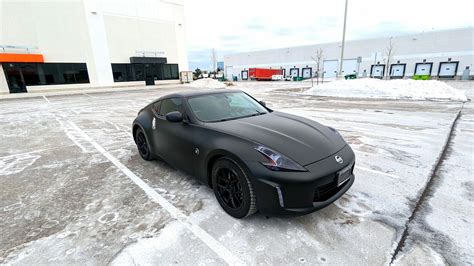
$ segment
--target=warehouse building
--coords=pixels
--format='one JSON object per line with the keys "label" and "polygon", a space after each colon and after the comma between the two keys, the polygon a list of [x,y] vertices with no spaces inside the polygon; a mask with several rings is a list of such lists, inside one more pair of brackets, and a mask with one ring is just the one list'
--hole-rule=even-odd
{"label": "warehouse building", "polygon": [[[333,78],[340,74],[344,76],[350,74],[355,74],[360,77],[368,76],[377,77],[404,78],[416,76],[429,76],[438,78],[460,78],[468,67],[468,72],[473,68],[474,58],[474,28],[467,28],[428,32],[410,35],[372,39],[346,41],[344,52],[344,58],[342,66],[342,73],[340,73],[340,64],[341,42],[258,51],[234,54],[224,56],[226,77],[230,78],[234,76],[242,80],[248,79],[248,69],[254,67],[282,69],[282,74],[286,76],[309,78],[316,75],[317,70],[316,53],[319,49],[323,51],[323,57],[320,61],[320,76],[324,75],[324,78]],[[388,58],[390,42],[392,47],[392,55]]]}
{"label": "warehouse building", "polygon": [[179,81],[179,71],[189,70],[185,42],[185,32],[183,0],[71,0],[67,1],[1,0],[0,8],[0,93],[9,93],[45,90],[112,86],[116,87],[158,82],[168,83]]}

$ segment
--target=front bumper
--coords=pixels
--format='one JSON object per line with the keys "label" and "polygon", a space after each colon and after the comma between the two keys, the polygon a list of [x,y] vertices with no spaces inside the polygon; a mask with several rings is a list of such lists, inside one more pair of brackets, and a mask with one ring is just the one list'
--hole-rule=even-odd
{"label": "front bumper", "polygon": [[[308,172],[281,172],[269,170],[258,162],[246,162],[253,178],[252,182],[257,196],[257,205],[260,212],[265,215],[272,216],[295,216],[307,214],[323,208],[340,198],[352,185],[355,179],[353,172],[355,161],[355,155],[350,147],[347,145],[335,154],[315,163],[305,166]],[[351,168],[350,175],[346,181],[338,186],[337,173],[345,168]],[[336,154],[345,159],[343,164],[338,163],[334,158]]]}

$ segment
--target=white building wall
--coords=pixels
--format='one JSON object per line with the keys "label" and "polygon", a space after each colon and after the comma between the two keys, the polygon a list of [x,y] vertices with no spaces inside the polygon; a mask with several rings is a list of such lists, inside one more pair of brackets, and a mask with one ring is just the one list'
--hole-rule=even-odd
{"label": "white building wall", "polygon": [[[90,69],[90,65],[92,52],[89,43],[89,37],[87,33],[87,23],[85,19],[85,10],[82,0],[56,1],[29,1],[1,0],[0,5],[0,44],[5,45],[30,47],[28,53],[39,53],[43,54],[45,62],[52,62],[59,63],[63,62],[78,63],[82,63],[87,62]],[[8,85],[3,70],[0,73],[0,91],[5,92],[9,92]],[[27,53],[26,49],[11,49],[4,51],[11,53]],[[95,81],[91,78],[91,84]]]}
{"label": "white building wall", "polygon": [[46,62],[86,62],[88,58],[89,40],[87,32],[88,27],[85,18],[85,12],[82,0],[56,1],[26,1],[2,0],[2,8],[0,12],[2,15],[0,23],[2,29],[0,36],[0,44],[5,45],[37,47],[31,51],[43,54]]}
{"label": "white building wall", "polygon": [[175,26],[177,49],[178,62],[180,71],[190,71],[189,67],[188,60],[186,45],[186,31],[184,7],[183,5],[174,5],[174,14]]}
{"label": "white building wall", "polygon": [[[157,57],[167,57],[169,63],[178,63],[180,71],[189,69],[185,41],[184,0],[170,0],[165,2],[158,0],[69,0],[65,1],[5,0],[0,0],[0,45],[6,45],[32,47],[29,52],[43,54],[45,62],[63,63],[86,63],[88,69],[91,86],[104,86],[113,84],[113,77],[110,63],[130,63],[130,57],[143,56],[136,51],[162,52]],[[0,90],[5,90],[6,84],[4,75],[2,70],[0,81]],[[5,51],[16,53],[27,53],[24,49]],[[152,53],[145,56],[154,56]]]}
{"label": "white building wall", "polygon": [[114,83],[112,72],[111,62],[109,53],[108,42],[106,34],[106,29],[104,23],[104,17],[100,2],[93,0],[84,0],[85,16],[87,22],[90,45],[90,57],[88,61],[88,66],[89,78],[92,84],[103,86],[108,86]]}
{"label": "white building wall", "polygon": [[180,71],[188,69],[188,64],[184,33],[185,26],[184,19],[184,8],[183,1],[169,1],[165,2],[154,0],[100,0],[104,15],[104,21],[106,29],[111,61],[113,63],[130,63],[130,57],[135,56],[143,56],[143,53],[136,52],[147,52],[145,56],[167,57],[169,63],[178,63]]}
{"label": "white building wall", "polygon": [[168,39],[176,40],[175,28],[172,23],[154,21],[140,20],[129,17],[123,17],[111,15],[104,15],[105,23],[107,30],[108,45],[110,52],[110,56],[112,63],[130,63],[130,57],[135,56],[143,56],[143,54],[136,53],[141,51],[148,52],[146,56],[155,56],[154,51],[157,57],[167,57],[169,63],[178,61],[177,49],[176,42]]}
{"label": "white building wall", "polygon": [[[472,70],[474,62],[474,28],[465,28],[463,29],[457,29],[394,37],[392,41],[394,45],[394,56],[391,61],[395,64],[399,59],[401,63],[406,63],[407,67],[405,75],[412,76],[415,70],[415,63],[422,62],[424,58],[429,62],[434,62],[432,75],[437,75],[439,62],[446,61],[450,58],[454,61],[460,61],[457,74],[462,76],[462,72],[468,65]],[[295,66],[301,69],[307,65],[316,71],[316,65],[310,56],[314,56],[317,49],[321,48],[324,52],[324,60],[339,60],[340,54],[341,42],[315,45],[294,47],[260,51],[234,54],[224,56],[225,65],[232,68],[234,76],[240,74],[241,70],[251,67],[259,67],[286,68],[286,73],[289,73],[289,69]],[[390,38],[380,38],[376,39],[347,41],[344,54],[346,60],[361,57],[362,61],[359,66],[359,75],[361,75],[365,69],[370,76],[370,66],[378,62],[384,64],[385,50]],[[377,53],[378,57],[374,58]]]}

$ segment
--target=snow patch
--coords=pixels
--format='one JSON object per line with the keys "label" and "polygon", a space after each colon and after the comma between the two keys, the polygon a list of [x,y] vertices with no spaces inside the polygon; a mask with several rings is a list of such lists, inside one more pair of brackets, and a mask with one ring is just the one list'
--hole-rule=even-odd
{"label": "snow patch", "polygon": [[41,157],[42,156],[26,153],[24,154],[20,154],[5,156],[0,158],[0,176],[3,175],[10,175],[18,173],[22,171],[26,168],[32,165],[37,159]]}
{"label": "snow patch", "polygon": [[160,258],[167,254],[163,254],[167,249],[177,244],[180,237],[185,231],[185,227],[177,221],[170,223],[163,228],[159,236],[154,238],[148,238],[140,239],[136,242],[128,246],[121,252],[117,256],[112,262],[111,265],[116,265],[145,264],[151,264],[155,261],[160,261]]}
{"label": "snow patch", "polygon": [[383,80],[368,78],[349,80],[341,80],[322,84],[312,87],[303,94],[322,96],[328,96],[354,98],[372,98],[395,99],[407,99],[420,100],[433,99],[442,100],[467,101],[467,97],[462,91],[455,89],[446,83],[434,80]]}
{"label": "snow patch", "polygon": [[188,84],[186,86],[190,87],[199,88],[209,88],[213,89],[225,88],[226,86],[226,84],[214,79],[209,78],[205,78],[203,79],[199,79]]}
{"label": "snow patch", "polygon": [[99,217],[98,221],[103,224],[112,223],[116,222],[118,219],[119,213],[115,212],[110,212],[105,214],[100,217]]}
{"label": "snow patch", "polygon": [[446,265],[444,258],[439,254],[428,246],[423,243],[415,243],[415,245],[406,253],[401,254],[400,258],[394,261],[393,265]]}

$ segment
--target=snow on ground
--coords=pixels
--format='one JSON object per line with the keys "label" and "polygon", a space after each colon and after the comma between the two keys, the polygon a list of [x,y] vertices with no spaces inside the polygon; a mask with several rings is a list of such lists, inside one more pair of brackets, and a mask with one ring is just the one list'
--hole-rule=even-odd
{"label": "snow on ground", "polygon": [[200,88],[217,89],[226,87],[226,84],[215,79],[209,78],[202,78],[204,79],[199,79],[192,82],[186,85],[186,86],[196,88]]}
{"label": "snow on ground", "polygon": [[[305,116],[338,129],[351,145],[357,156],[356,180],[352,188],[340,199],[323,210],[301,217],[281,219],[255,215],[246,219],[236,220],[224,213],[216,201],[212,189],[161,161],[146,162],[140,158],[130,133],[130,126],[138,110],[155,98],[183,89],[192,90],[190,85],[129,92],[97,93],[92,96],[82,95],[48,97],[50,103],[41,98],[12,100],[1,102],[0,115],[3,140],[0,144],[0,162],[15,170],[0,176],[0,264],[131,264],[135,262],[143,264],[223,264],[223,255],[215,252],[201,239],[170,216],[166,210],[151,199],[87,140],[71,131],[68,121],[75,124],[134,174],[186,215],[193,224],[203,229],[220,245],[248,264],[385,264],[389,261],[400,232],[406,222],[417,197],[424,186],[444,141],[452,120],[462,104],[458,102],[396,101],[330,98],[301,95],[297,88],[304,82],[274,82],[270,93],[263,90],[267,83],[243,82],[237,86],[246,86],[253,96],[266,101],[271,108]],[[472,201],[472,186],[468,178],[452,177],[453,168],[459,168],[459,174],[467,175],[457,161],[467,161],[473,150],[465,150],[470,136],[466,136],[454,149],[452,160],[448,160],[443,168],[449,180],[439,187],[440,194],[432,199],[426,210],[426,223],[439,232],[427,241],[418,234],[409,235],[425,243],[405,249],[399,262],[421,262],[461,264],[473,257],[472,242],[467,242],[473,227],[463,226],[464,220],[472,224],[472,215],[466,209]],[[450,235],[438,243],[451,247],[442,250],[434,244],[437,236]],[[454,226],[442,225],[444,213],[448,213]],[[450,187],[457,193],[451,202],[448,197]],[[24,154],[29,154],[24,169],[16,162],[25,161]],[[469,128],[459,127],[456,133],[471,132]],[[454,259],[452,249],[460,251]],[[462,201],[462,207],[453,206]]]}
{"label": "snow on ground", "polygon": [[429,99],[444,100],[467,101],[465,94],[461,91],[453,88],[444,82],[433,80],[413,80],[409,79],[391,80],[383,80],[368,78],[352,80],[342,80],[330,82],[315,86],[305,92],[305,94],[321,96],[328,96],[354,98],[372,98],[395,99],[403,99],[422,100]]}
{"label": "snow on ground", "polygon": [[311,81],[305,80],[307,81],[300,81],[296,82],[288,81],[249,81],[235,82],[233,88],[239,89],[244,91],[248,93],[263,92],[268,92],[278,90],[291,90],[297,92],[301,92],[311,87]]}
{"label": "snow on ground", "polygon": [[465,94],[467,98],[473,100],[474,98],[474,81],[464,80],[446,80],[442,82],[444,82],[452,87],[461,91]]}
{"label": "snow on ground", "polygon": [[422,216],[417,219],[410,233],[410,241],[414,242],[413,249],[408,251],[406,255],[400,258],[400,264],[412,264],[416,261],[423,263],[413,250],[432,249],[431,253],[443,254],[444,259],[449,264],[461,264],[466,265],[474,263],[474,243],[472,233],[465,233],[474,231],[474,145],[474,106],[467,104],[464,108],[462,115],[457,124],[448,152],[448,159],[443,162],[440,175],[438,177],[435,191],[431,193],[429,201],[422,208]]}

